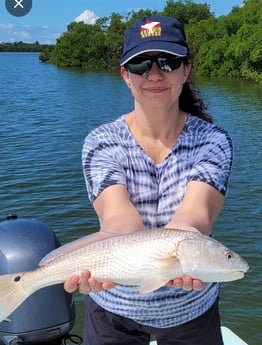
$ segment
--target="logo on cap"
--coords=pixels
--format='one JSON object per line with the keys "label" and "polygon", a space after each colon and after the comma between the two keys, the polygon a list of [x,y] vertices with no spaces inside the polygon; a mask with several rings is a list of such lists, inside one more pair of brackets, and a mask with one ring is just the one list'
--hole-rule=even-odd
{"label": "logo on cap", "polygon": [[141,37],[144,38],[154,36],[161,36],[161,27],[160,22],[157,22],[152,20],[148,20],[146,24],[145,25],[141,25]]}

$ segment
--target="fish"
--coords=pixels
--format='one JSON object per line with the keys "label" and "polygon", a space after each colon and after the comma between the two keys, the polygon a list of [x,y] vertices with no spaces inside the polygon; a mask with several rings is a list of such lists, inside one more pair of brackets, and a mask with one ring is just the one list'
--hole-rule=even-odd
{"label": "fish", "polygon": [[152,292],[167,284],[169,280],[186,275],[204,282],[227,282],[243,278],[249,267],[246,261],[237,254],[216,240],[199,232],[162,228],[155,228],[124,234],[112,234],[105,232],[99,232],[79,239],[58,248],[46,255],[40,262],[38,267],[31,271],[0,275],[0,322],[6,320],[11,313],[33,293],[45,287],[62,283],[71,276],[81,274],[85,268],[99,281],[110,280],[117,284],[133,286],[138,289],[141,294]]}

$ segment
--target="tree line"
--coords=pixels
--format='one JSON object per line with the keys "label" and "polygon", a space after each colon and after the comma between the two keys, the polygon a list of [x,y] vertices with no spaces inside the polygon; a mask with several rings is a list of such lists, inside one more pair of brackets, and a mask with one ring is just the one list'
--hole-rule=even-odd
{"label": "tree line", "polygon": [[0,43],[0,52],[40,52],[48,48],[49,46],[46,44],[41,44],[37,41],[33,43],[27,43],[20,41],[12,43]]}
{"label": "tree line", "polygon": [[153,11],[149,9],[136,11],[131,11],[124,16],[113,12],[109,17],[99,18],[94,25],[77,22],[70,23],[67,27],[67,31],[58,38],[54,46],[44,46],[39,57],[42,62],[52,63],[64,68],[75,68],[85,70],[115,70],[119,68],[119,61],[122,51],[124,32],[131,24],[139,18],[155,14],[165,15],[177,18],[184,26],[191,51],[194,57],[194,66],[197,75],[202,76],[216,77],[239,78],[262,83],[262,0],[244,0],[242,6],[233,8],[229,14],[216,18],[211,11],[209,4],[197,4],[190,0],[167,0],[165,6],[161,12]]}

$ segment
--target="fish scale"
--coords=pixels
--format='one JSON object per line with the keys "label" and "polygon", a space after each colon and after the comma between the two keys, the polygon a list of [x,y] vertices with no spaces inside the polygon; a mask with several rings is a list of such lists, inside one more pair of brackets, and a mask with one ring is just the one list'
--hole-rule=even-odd
{"label": "fish scale", "polygon": [[[56,270],[65,273],[59,277],[58,283],[64,281],[69,275],[81,273],[84,269],[88,269],[92,271],[93,276],[103,279],[108,278],[108,272],[110,272],[110,278],[117,282],[130,284],[131,279],[133,283],[135,275],[140,279],[142,274],[160,268],[152,261],[155,259],[166,258],[168,250],[168,246],[170,246],[170,250],[174,247],[170,245],[169,237],[165,236],[161,233],[157,240],[148,235],[142,242],[141,240],[142,231],[130,236],[118,236],[111,239],[91,244],[88,248],[88,255],[86,255],[86,248],[81,248],[71,253],[53,260],[39,272],[42,281],[48,284],[58,278]],[[43,270],[48,269],[48,274]]]}

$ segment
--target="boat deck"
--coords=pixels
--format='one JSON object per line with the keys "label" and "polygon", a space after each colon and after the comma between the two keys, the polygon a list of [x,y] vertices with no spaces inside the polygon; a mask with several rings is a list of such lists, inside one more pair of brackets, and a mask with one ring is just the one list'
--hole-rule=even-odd
{"label": "boat deck", "polygon": [[[222,326],[221,329],[222,329],[222,333],[223,337],[224,345],[249,345],[245,342],[229,329],[226,327]],[[157,345],[157,342],[155,341],[153,341],[149,344],[152,345]]]}

